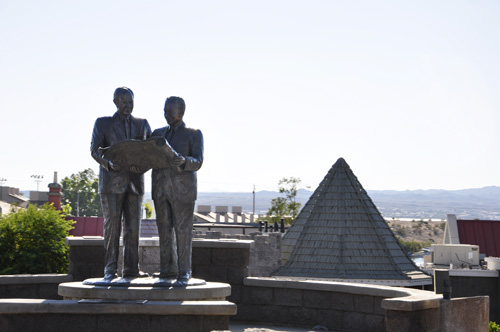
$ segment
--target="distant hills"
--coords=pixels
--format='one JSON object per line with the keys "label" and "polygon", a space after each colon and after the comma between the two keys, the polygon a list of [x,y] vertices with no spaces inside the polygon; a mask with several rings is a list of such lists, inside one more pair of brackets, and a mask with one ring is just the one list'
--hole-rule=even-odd
{"label": "distant hills", "polygon": [[[388,218],[445,219],[447,214],[455,214],[461,219],[475,219],[500,220],[500,187],[494,186],[480,188],[457,190],[408,190],[404,191],[386,190],[366,190],[383,216]],[[242,206],[244,212],[251,213],[253,209],[253,196],[251,192],[199,192],[198,196],[197,205],[211,205],[214,211],[216,206]],[[271,191],[260,191],[255,193],[255,213],[264,214],[269,209],[271,200],[279,196],[279,192]],[[300,188],[297,195],[297,200],[304,206],[313,192]]]}

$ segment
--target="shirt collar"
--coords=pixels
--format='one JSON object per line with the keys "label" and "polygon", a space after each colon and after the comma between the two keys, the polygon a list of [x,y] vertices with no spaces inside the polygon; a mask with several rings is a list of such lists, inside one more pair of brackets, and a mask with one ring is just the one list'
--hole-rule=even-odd
{"label": "shirt collar", "polygon": [[170,125],[168,130],[172,130],[175,131],[179,128],[181,127],[185,127],[185,124],[182,120],[178,125],[173,127],[171,126]]}
{"label": "shirt collar", "polygon": [[131,115],[123,115],[119,112],[118,111],[115,113],[115,117],[116,115],[122,123],[123,123],[128,120],[129,120]]}

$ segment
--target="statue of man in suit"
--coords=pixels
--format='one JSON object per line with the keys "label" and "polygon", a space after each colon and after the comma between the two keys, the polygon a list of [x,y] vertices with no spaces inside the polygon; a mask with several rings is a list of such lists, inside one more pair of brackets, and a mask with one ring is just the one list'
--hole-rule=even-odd
{"label": "statue of man in suit", "polygon": [[168,126],[157,129],[151,135],[165,137],[171,146],[179,155],[172,160],[171,167],[162,169],[152,169],[152,196],[155,206],[157,227],[159,232],[160,254],[160,270],[159,277],[166,279],[177,279],[177,285],[187,285],[192,274],[191,266],[192,252],[192,231],[194,207],[197,196],[197,177],[196,172],[202,166],[203,158],[203,137],[200,130],[188,128],[183,121],[185,109],[185,101],[179,97],[168,97],[165,102],[164,113]]}
{"label": "statue of man in suit", "polygon": [[148,276],[139,270],[138,250],[141,213],[141,208],[144,192],[144,179],[143,172],[135,166],[125,169],[116,161],[106,159],[98,149],[108,147],[118,142],[128,139],[144,140],[150,137],[151,130],[147,120],[136,118],[131,115],[133,109],[134,93],[128,88],[122,87],[115,90],[113,101],[118,109],[112,117],[102,117],[97,119],[94,126],[91,144],[91,156],[100,164],[99,179],[99,190],[104,217],[104,253],[105,259],[104,280],[110,281],[117,277],[117,265],[119,253],[119,241],[121,227],[123,231],[124,260],[122,274],[122,278],[132,278]]}

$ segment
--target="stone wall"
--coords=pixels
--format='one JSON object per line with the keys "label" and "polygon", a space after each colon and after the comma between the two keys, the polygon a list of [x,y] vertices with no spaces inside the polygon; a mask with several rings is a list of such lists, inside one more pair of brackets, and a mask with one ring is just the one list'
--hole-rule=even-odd
{"label": "stone wall", "polygon": [[[234,271],[238,270],[238,276],[244,277],[251,276],[267,277],[279,269],[281,258],[281,233],[255,233],[234,238],[227,238],[220,232],[208,232],[204,234],[196,233],[196,238],[193,239],[193,276],[211,281],[228,282],[227,279],[234,279]],[[103,259],[104,254],[102,237],[67,237],[66,242],[70,247],[70,263],[69,274],[73,275],[74,281],[80,281],[90,278],[102,277],[104,268]],[[159,238],[140,238],[139,258],[141,270],[151,274],[159,271]],[[118,269],[120,274],[122,262],[121,254]]]}
{"label": "stone wall", "polygon": [[57,293],[58,285],[63,282],[69,282],[73,280],[71,275],[63,274],[42,274],[38,275],[4,275],[0,276],[0,298],[23,298],[46,299],[63,299]]}
{"label": "stone wall", "polygon": [[331,330],[354,331],[381,331],[396,332],[407,331],[430,332],[452,332],[488,331],[488,318],[489,302],[487,297],[460,298],[444,301],[441,296],[428,291],[406,288],[322,281],[303,281],[268,278],[247,278],[244,282],[241,299],[238,305],[238,315],[232,319],[250,322],[269,322],[307,327],[320,326]]}
{"label": "stone wall", "polygon": [[[455,298],[450,301],[442,300],[442,296],[432,292],[414,289],[371,285],[318,281],[299,281],[268,278],[279,266],[280,258],[281,235],[277,233],[262,233],[241,236],[237,239],[224,238],[220,232],[208,232],[204,237],[193,240],[193,276],[209,281],[230,283],[232,293],[228,300],[238,305],[238,314],[230,319],[250,322],[277,323],[308,327],[319,325],[338,330],[358,331],[471,331],[469,327],[474,326],[474,331],[487,331],[489,304],[488,297]],[[70,262],[71,271],[81,273],[74,276],[75,280],[102,276],[102,239],[91,239],[67,238],[70,245],[70,258],[79,260]],[[141,268],[147,272],[155,272],[159,262],[158,239],[141,239]],[[463,310],[467,310],[467,315],[461,314],[466,321],[456,325],[452,322]],[[96,268],[101,263],[101,269]]]}

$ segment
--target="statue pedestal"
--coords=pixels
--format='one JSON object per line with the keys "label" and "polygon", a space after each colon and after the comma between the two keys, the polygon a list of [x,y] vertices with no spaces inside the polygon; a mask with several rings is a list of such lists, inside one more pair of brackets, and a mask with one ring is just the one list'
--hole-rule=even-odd
{"label": "statue pedestal", "polygon": [[21,299],[0,299],[0,326],[2,330],[30,332],[41,331],[97,331],[101,332],[118,331],[145,331],[206,332],[229,329],[229,317],[236,314],[236,305],[224,299],[231,294],[230,284],[208,282],[204,285],[181,287],[136,286],[103,286],[85,285],[81,282],[68,282],[59,285],[58,292],[65,300]]}
{"label": "statue pedestal", "polygon": [[225,283],[209,282],[203,285],[182,287],[166,287],[148,286],[148,278],[136,279],[143,282],[138,286],[131,286],[127,287],[119,286],[100,286],[86,285],[81,282],[71,282],[59,284],[58,290],[58,294],[65,299],[80,300],[84,299],[101,300],[119,300],[142,301],[225,301],[225,298],[231,294],[231,286]]}

